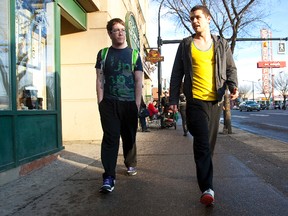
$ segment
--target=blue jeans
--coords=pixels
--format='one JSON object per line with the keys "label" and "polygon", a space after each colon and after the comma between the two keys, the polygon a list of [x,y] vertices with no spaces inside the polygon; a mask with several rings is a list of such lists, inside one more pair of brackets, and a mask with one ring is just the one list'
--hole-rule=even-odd
{"label": "blue jeans", "polygon": [[143,131],[147,130],[146,119],[146,117],[139,117],[140,122],[142,131]]}

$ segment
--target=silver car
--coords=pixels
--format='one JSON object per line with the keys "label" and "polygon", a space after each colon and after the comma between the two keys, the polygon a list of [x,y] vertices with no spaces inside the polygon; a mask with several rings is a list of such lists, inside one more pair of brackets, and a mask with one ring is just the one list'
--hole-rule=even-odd
{"label": "silver car", "polygon": [[239,110],[241,111],[243,110],[248,112],[249,111],[253,111],[255,110],[260,111],[260,109],[261,109],[259,104],[257,102],[253,101],[246,101],[242,102],[239,106]]}

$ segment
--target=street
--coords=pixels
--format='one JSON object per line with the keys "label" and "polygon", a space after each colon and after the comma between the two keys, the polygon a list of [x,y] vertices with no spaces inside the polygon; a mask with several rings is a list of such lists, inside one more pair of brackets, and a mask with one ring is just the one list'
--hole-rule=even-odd
{"label": "street", "polygon": [[263,136],[267,137],[286,142],[288,142],[288,110],[262,110],[258,112],[257,111],[249,112],[244,111],[240,112],[239,110],[231,110],[232,122],[232,126],[244,130]]}

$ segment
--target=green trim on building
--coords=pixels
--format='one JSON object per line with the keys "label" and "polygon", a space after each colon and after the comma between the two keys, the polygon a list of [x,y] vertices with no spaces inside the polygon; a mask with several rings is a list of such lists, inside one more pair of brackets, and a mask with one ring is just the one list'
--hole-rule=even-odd
{"label": "green trim on building", "polygon": [[[12,100],[10,104],[12,105],[11,108],[13,110],[17,110],[16,95],[16,72],[15,74],[16,68],[16,50],[15,23],[15,4],[16,6],[15,0],[12,0],[10,4],[10,36],[10,56],[11,56],[10,60],[11,66],[10,64],[10,74],[11,78],[10,80],[11,86],[10,90],[11,94],[11,100]],[[11,73],[11,70],[12,71],[14,72]]]}
{"label": "green trim on building", "polygon": [[86,30],[87,28],[87,18],[85,10],[81,7],[78,2],[74,0],[70,1],[64,0],[57,0],[58,4],[61,8],[62,9],[61,14],[62,16],[77,28],[79,29]]}
{"label": "green trim on building", "polygon": [[[10,95],[11,107],[6,110],[0,110],[0,173],[20,166],[24,164],[54,153],[58,152],[64,148],[62,142],[61,100],[61,49],[60,43],[61,31],[61,21],[63,17],[79,30],[86,30],[87,26],[87,19],[86,12],[76,0],[52,0],[54,8],[54,53],[53,57],[55,70],[55,108],[44,110],[38,109],[28,111],[19,109],[17,106],[18,87],[17,86],[17,56],[16,49],[17,43],[15,18],[16,14],[16,0],[9,1],[10,20],[9,25],[10,30],[9,45],[10,52],[9,55]],[[0,13],[3,8],[0,8]]]}
{"label": "green trim on building", "polygon": [[54,48],[55,86],[55,100],[56,104],[54,109],[48,110],[32,110],[30,111],[17,109],[17,72],[16,33],[15,26],[16,7],[15,9],[16,0],[9,1],[10,21],[9,23],[10,33],[9,43],[10,47],[10,66],[9,70],[10,80],[10,95],[12,107],[6,110],[0,110],[0,173],[43,157],[58,152],[63,149],[62,140],[61,106],[60,75],[61,66],[60,57],[60,40],[61,18],[61,9],[57,2],[53,2],[54,10]]}
{"label": "green trim on building", "polygon": [[56,123],[58,134],[58,143],[63,149],[62,144],[62,130],[61,111],[61,87],[60,89],[61,83],[61,47],[60,43],[61,29],[61,11],[60,7],[56,6],[55,9],[55,20],[54,18],[55,24],[55,66],[56,72],[55,70],[56,79],[55,83],[56,87],[56,109],[58,113],[57,124]]}

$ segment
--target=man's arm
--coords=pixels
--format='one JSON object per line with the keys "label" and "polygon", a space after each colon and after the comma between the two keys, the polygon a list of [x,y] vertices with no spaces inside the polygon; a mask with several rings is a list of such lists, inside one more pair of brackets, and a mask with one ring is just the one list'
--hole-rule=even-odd
{"label": "man's arm", "polygon": [[102,100],[104,95],[104,75],[103,70],[99,69],[96,69],[96,89],[97,97],[97,101],[98,105]]}
{"label": "man's arm", "polygon": [[139,111],[140,107],[141,101],[142,91],[142,80],[143,72],[141,71],[137,71],[136,69],[135,74],[135,101]]}
{"label": "man's arm", "polygon": [[170,83],[169,104],[171,105],[168,107],[176,112],[178,111],[177,106],[177,105],[179,102],[179,98],[181,85],[184,74],[184,70],[183,65],[182,58],[183,40],[182,43],[179,44],[177,52],[175,58],[174,62],[170,79]]}
{"label": "man's arm", "polygon": [[229,88],[230,94],[231,92],[231,96],[230,96],[232,100],[237,98],[238,96],[238,81],[237,72],[237,68],[235,64],[232,52],[229,45],[227,41],[225,39],[226,45],[226,74],[227,78],[226,82]]}
{"label": "man's arm", "polygon": [[182,58],[183,40],[182,43],[180,43],[176,54],[174,62],[170,79],[170,86],[169,101],[170,105],[177,105],[179,101],[180,89],[184,74],[183,62]]}

